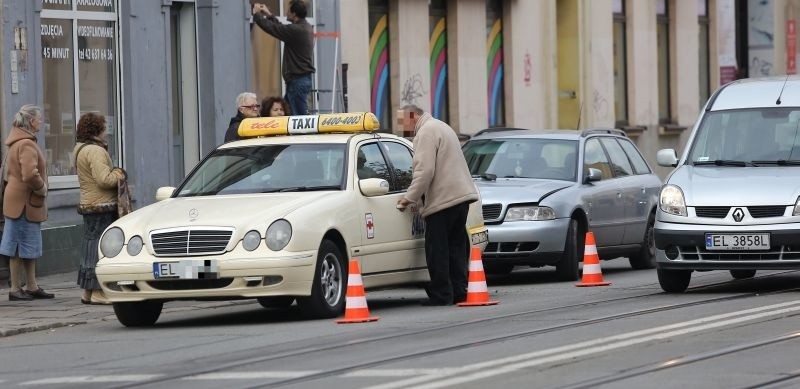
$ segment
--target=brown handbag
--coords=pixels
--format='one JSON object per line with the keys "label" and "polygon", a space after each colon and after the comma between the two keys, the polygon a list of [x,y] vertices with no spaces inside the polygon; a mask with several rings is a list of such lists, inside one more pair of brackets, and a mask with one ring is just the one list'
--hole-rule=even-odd
{"label": "brown handbag", "polygon": [[132,212],[133,211],[132,204],[132,200],[127,181],[127,179],[123,178],[118,180],[117,190],[117,206],[118,216],[122,217]]}

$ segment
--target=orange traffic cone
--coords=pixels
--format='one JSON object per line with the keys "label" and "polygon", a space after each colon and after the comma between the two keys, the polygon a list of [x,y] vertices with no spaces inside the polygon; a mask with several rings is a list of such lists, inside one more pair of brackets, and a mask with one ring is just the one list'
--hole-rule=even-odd
{"label": "orange traffic cone", "polygon": [[346,298],[346,304],[345,317],[335,321],[338,323],[359,323],[377,321],[380,317],[371,317],[369,313],[362,280],[359,265],[356,259],[349,260],[349,269]]}
{"label": "orange traffic cone", "polygon": [[585,246],[583,264],[583,272],[582,281],[574,285],[582,287],[595,286],[604,286],[612,284],[609,282],[605,282],[603,278],[593,232],[587,232]]}
{"label": "orange traffic cone", "polygon": [[482,264],[481,251],[480,247],[472,247],[470,256],[468,282],[466,301],[456,304],[459,306],[479,306],[494,305],[500,303],[497,301],[490,301],[484,271]]}

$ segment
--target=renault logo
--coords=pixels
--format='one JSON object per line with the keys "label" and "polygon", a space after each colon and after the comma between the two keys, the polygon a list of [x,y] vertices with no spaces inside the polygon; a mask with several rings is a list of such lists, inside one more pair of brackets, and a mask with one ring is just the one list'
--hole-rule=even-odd
{"label": "renault logo", "polygon": [[735,221],[737,222],[741,222],[744,217],[744,212],[742,208],[737,208],[733,211],[732,215]]}

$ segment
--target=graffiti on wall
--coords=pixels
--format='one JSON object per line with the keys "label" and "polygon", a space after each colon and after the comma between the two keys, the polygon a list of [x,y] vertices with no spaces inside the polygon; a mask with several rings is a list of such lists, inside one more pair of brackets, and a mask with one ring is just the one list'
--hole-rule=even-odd
{"label": "graffiti on wall", "polygon": [[403,87],[401,91],[400,99],[402,103],[406,104],[410,104],[419,105],[417,100],[421,97],[425,95],[424,85],[422,80],[422,76],[418,73],[408,78],[405,82]]}

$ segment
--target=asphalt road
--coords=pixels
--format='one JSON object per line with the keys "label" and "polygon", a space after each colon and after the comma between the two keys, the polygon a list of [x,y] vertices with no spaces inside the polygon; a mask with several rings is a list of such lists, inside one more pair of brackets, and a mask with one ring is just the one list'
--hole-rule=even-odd
{"label": "asphalt road", "polygon": [[501,304],[487,307],[422,307],[423,290],[404,288],[366,293],[371,314],[381,318],[375,323],[335,324],[333,320],[302,321],[294,307],[287,309],[264,309],[255,302],[195,311],[166,312],[153,328],[129,329],[114,321],[97,321],[0,339],[0,387],[48,388],[55,387],[106,388],[243,388],[260,387],[311,388],[567,388],[750,388],[799,387],[800,377],[796,348],[800,339],[798,287],[800,272],[763,271],[750,280],[735,280],[726,272],[694,273],[688,292],[674,296],[662,293],[654,270],[631,271],[625,258],[602,263],[603,275],[612,286],[579,289],[572,283],[556,281],[553,269],[518,269],[509,276],[489,277],[489,292]]}

